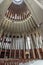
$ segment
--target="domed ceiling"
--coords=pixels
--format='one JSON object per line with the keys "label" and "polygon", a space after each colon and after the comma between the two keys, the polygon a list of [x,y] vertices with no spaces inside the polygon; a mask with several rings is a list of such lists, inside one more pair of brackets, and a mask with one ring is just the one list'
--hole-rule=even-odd
{"label": "domed ceiling", "polygon": [[[16,0],[14,0],[9,7],[5,15],[6,17],[10,18],[11,20],[23,20],[26,19],[30,15],[30,12],[27,6],[26,6],[26,4],[24,3],[24,1],[22,2],[22,0],[19,0],[19,2],[17,1],[18,3],[16,3]],[[20,3],[19,3],[20,2]]]}
{"label": "domed ceiling", "polygon": [[37,30],[38,27],[36,23],[31,14],[31,12],[28,8],[25,2],[23,1],[25,0],[13,0],[12,2],[5,13],[5,15],[1,22],[0,23],[0,28],[1,32],[0,33],[4,33],[17,34],[28,34],[36,30]]}

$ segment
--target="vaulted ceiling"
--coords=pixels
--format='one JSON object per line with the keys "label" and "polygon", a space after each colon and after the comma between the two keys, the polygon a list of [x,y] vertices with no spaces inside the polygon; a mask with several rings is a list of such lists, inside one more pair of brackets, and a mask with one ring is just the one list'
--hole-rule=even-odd
{"label": "vaulted ceiling", "polygon": [[[4,0],[2,3],[2,4],[0,4],[0,32],[2,34],[2,33],[11,33],[11,34],[29,34],[29,33],[32,33],[34,31],[38,30],[38,25],[37,22],[38,22],[38,20],[35,20],[35,18],[34,18],[30,9],[29,6],[27,6],[27,3],[26,0],[24,0],[22,4],[19,5],[17,5],[13,3],[12,0]],[[17,17],[15,18],[15,16]],[[24,13],[26,13],[24,14]],[[16,14],[16,15],[15,14]],[[20,18],[21,17],[21,18]],[[37,18],[36,19],[37,19]]]}

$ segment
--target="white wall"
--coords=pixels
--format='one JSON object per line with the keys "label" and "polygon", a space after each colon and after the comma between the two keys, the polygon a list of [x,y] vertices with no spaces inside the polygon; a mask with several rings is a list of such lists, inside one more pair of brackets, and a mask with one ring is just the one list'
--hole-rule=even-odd
{"label": "white wall", "polygon": [[42,22],[43,22],[43,7],[40,3],[39,5],[39,1],[38,3],[37,0],[23,0],[26,2],[24,3],[28,3],[27,4],[30,9],[33,16],[35,20],[38,24]]}
{"label": "white wall", "polygon": [[0,0],[0,5],[3,1],[4,0]]}
{"label": "white wall", "polygon": [[4,0],[3,2],[2,1],[3,0],[0,1],[1,2],[2,2],[1,4],[0,5],[0,16],[1,14],[3,18],[4,16],[6,12],[6,11],[10,5],[12,1],[13,0]]}

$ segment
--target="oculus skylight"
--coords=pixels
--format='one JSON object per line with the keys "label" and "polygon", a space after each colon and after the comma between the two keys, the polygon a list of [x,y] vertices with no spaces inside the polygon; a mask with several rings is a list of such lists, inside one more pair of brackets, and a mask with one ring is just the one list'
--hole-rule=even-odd
{"label": "oculus skylight", "polygon": [[22,4],[23,0],[13,0],[13,3],[18,5]]}

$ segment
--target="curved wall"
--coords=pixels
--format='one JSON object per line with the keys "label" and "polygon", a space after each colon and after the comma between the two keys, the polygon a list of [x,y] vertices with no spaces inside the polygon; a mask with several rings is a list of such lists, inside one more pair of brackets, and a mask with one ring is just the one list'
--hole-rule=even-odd
{"label": "curved wall", "polygon": [[41,1],[35,0],[25,0],[25,2],[30,9],[32,14],[34,18],[37,22],[39,25],[42,21],[43,23],[43,5],[39,2]]}

